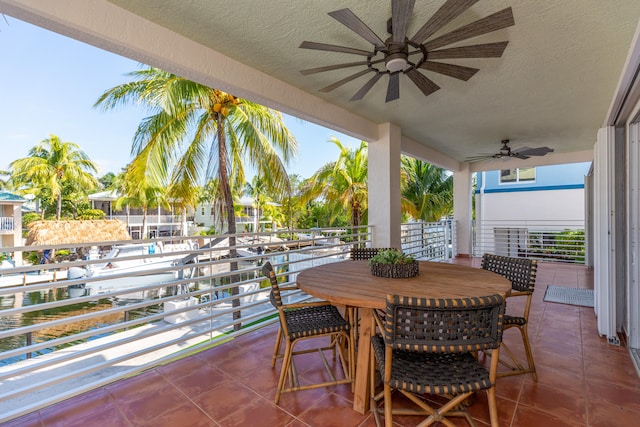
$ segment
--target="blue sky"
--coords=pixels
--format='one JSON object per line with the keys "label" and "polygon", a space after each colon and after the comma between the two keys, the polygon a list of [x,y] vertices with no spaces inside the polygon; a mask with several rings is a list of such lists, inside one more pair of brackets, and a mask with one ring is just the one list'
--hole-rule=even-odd
{"label": "blue sky", "polygon": [[[109,172],[117,172],[130,161],[131,140],[137,126],[145,114],[141,108],[129,107],[117,110],[104,111],[91,107],[105,90],[127,81],[124,74],[138,69],[139,63],[6,16],[6,22],[0,18],[0,49],[2,60],[0,71],[0,169],[7,170],[11,161],[26,156],[29,149],[51,134],[57,135],[61,140],[77,143],[99,167],[99,175]],[[334,131],[287,116],[286,123],[298,140],[300,152],[297,158],[288,165],[288,171],[307,177],[323,165],[338,158],[338,148],[327,140],[334,135],[349,147],[356,147],[360,141]]]}

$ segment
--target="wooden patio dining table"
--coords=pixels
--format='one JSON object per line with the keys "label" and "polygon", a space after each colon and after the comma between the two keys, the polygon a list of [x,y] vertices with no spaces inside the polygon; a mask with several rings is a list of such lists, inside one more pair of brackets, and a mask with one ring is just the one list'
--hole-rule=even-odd
{"label": "wooden patio dining table", "polygon": [[328,301],[336,305],[359,308],[360,319],[357,351],[356,372],[353,409],[363,414],[369,409],[370,392],[369,388],[370,338],[375,329],[373,309],[385,309],[386,297],[389,293],[408,296],[431,298],[455,298],[476,297],[497,294],[507,297],[511,289],[511,283],[500,275],[481,269],[460,265],[436,262],[419,262],[419,276],[412,278],[392,279],[373,276],[367,261],[346,261],[327,264],[307,269],[297,274],[298,287],[308,294]]}

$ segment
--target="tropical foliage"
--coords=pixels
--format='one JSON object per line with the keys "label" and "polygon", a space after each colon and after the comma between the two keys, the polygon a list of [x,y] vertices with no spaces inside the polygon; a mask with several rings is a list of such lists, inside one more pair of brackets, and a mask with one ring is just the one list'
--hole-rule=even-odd
{"label": "tropical foliage", "polygon": [[220,203],[226,214],[229,233],[235,234],[233,187],[240,187],[245,181],[245,166],[251,166],[273,193],[284,194],[289,185],[285,165],[297,151],[297,144],[294,137],[286,127],[280,113],[271,109],[152,67],[129,73],[132,81],[106,91],[94,105],[109,109],[132,103],[146,106],[151,114],[139,126],[134,136],[132,152],[135,157],[131,165],[132,178],[140,182],[169,183],[170,198],[181,198],[187,205],[197,201],[197,187],[215,177],[219,181]]}
{"label": "tropical foliage", "polygon": [[124,171],[117,175],[113,182],[114,187],[120,195],[116,200],[114,206],[116,210],[126,209],[128,218],[130,207],[137,207],[141,209],[143,214],[142,231],[142,238],[148,238],[148,233],[147,220],[149,210],[158,206],[169,207],[165,188],[150,181],[146,176],[142,176],[142,180],[135,179],[132,169],[130,164]]}
{"label": "tropical foliage", "polygon": [[[9,188],[9,180],[4,178],[0,178],[0,190],[4,190]],[[10,177],[10,172],[2,170],[0,170],[0,177]]]}
{"label": "tropical foliage", "polygon": [[32,194],[41,199],[55,203],[55,216],[58,221],[61,217],[64,193],[72,203],[84,197],[99,185],[98,180],[93,175],[97,170],[96,166],[80,148],[77,144],[70,142],[62,142],[56,135],[52,135],[29,150],[28,157],[15,160],[10,164],[12,184],[19,194]]}
{"label": "tropical foliage", "polygon": [[453,176],[443,169],[415,158],[403,156],[401,160],[402,186],[402,203],[403,211],[415,219],[427,222],[434,222],[453,214]]}
{"label": "tropical foliage", "polygon": [[[260,227],[260,222],[266,205],[271,199],[268,194],[268,189],[265,180],[261,177],[257,175],[253,177],[252,181],[245,184],[245,189],[244,193],[252,198],[256,206],[256,215],[258,219],[258,227]],[[257,229],[256,233],[263,230]]]}
{"label": "tropical foliage", "polygon": [[302,201],[307,201],[320,198],[326,203],[331,213],[330,223],[334,224],[335,219],[342,213],[346,211],[350,218],[350,226],[360,226],[367,211],[368,192],[367,187],[367,170],[368,166],[366,142],[362,141],[357,149],[351,150],[334,137],[329,140],[337,146],[340,151],[339,158],[334,162],[329,163],[320,168],[308,181],[302,195]]}

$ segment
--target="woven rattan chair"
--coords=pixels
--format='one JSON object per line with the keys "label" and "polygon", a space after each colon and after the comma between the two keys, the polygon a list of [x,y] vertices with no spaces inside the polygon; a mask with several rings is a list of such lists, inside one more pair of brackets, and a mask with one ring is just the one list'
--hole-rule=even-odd
{"label": "woven rattan chair", "polygon": [[[518,258],[489,254],[484,254],[482,260],[482,268],[497,273],[511,281],[512,285],[512,290],[508,300],[512,298],[524,298],[524,306],[522,312],[518,311],[518,315],[506,314],[504,321],[504,329],[516,328],[520,331],[527,360],[527,367],[523,365],[504,342],[502,343],[503,353],[502,351],[503,360],[500,362],[510,370],[498,373],[498,377],[531,373],[535,382],[538,380],[532,351],[527,329],[532,297],[535,285],[537,270],[537,261],[532,259]],[[509,360],[504,359],[505,354]]]}
{"label": "woven rattan chair", "polygon": [[361,248],[353,247],[350,254],[351,260],[370,260],[374,256],[380,251],[391,249],[389,248]]}
{"label": "woven rattan chair", "polygon": [[[279,286],[276,275],[271,264],[267,261],[262,268],[263,275],[270,280],[271,287],[270,300],[279,313],[280,327],[277,337],[272,360],[272,367],[275,367],[277,358],[283,358],[282,366],[274,402],[278,404],[282,393],[348,383],[353,385],[355,352],[353,334],[349,322],[344,319],[336,307],[327,302],[308,302],[288,304],[283,304]],[[330,380],[318,383],[300,385],[294,362],[294,355],[317,352],[322,359]],[[337,351],[344,378],[337,379],[331,370],[324,353],[325,350],[331,350],[335,360]],[[294,351],[295,345],[301,341],[328,336],[330,343],[311,348],[307,346],[302,350]],[[284,351],[280,350],[283,338],[285,343]]]}
{"label": "woven rattan chair", "polygon": [[[466,399],[479,390],[487,390],[491,426],[499,426],[495,392],[495,381],[498,364],[498,355],[503,332],[504,298],[498,295],[475,298],[449,299],[427,299],[387,295],[385,320],[375,317],[382,334],[371,338],[373,350],[371,368],[372,399],[371,406],[377,425],[381,427],[380,414],[384,414],[385,427],[392,427],[392,414],[428,416],[418,425],[425,426],[440,422],[448,426],[456,426],[447,417],[463,416],[474,427],[475,423],[468,412]],[[398,391],[416,404],[416,408],[393,408],[392,391]],[[424,398],[425,394],[442,396],[448,399],[444,405],[436,409]],[[488,371],[474,356],[479,351],[493,353]],[[376,366],[382,376],[383,391],[375,395],[375,380]],[[378,408],[378,403],[383,397],[384,403],[383,408]]]}
{"label": "woven rattan chair", "polygon": [[[369,260],[375,256],[380,251],[392,249],[393,248],[359,248],[354,246],[351,250],[350,256],[351,260],[357,261],[364,260]],[[352,326],[354,328],[354,332],[355,336],[358,336],[359,321],[358,323],[359,316],[357,307],[347,307],[347,312],[349,317],[353,319]],[[379,315],[383,316],[385,314],[380,311]]]}

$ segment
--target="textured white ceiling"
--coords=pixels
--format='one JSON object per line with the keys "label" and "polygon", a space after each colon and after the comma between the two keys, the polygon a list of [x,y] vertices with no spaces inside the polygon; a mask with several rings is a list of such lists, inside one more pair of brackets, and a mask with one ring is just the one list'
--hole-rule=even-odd
{"label": "textured white ceiling", "polygon": [[[604,122],[640,16],[640,0],[603,1],[599,0],[481,0],[437,34],[442,33],[511,6],[516,24],[512,27],[466,41],[460,45],[509,40],[503,58],[446,61],[481,69],[476,75],[466,82],[429,72],[424,72],[442,88],[428,97],[424,96],[406,76],[402,76],[399,100],[385,104],[386,77],[380,80],[362,101],[352,102],[347,101],[371,76],[363,76],[329,93],[321,93],[317,90],[353,73],[358,69],[338,70],[307,76],[298,73],[303,69],[360,60],[359,56],[301,49],[297,46],[304,40],[347,46],[369,50],[371,45],[328,15],[330,11],[348,7],[382,38],[386,38],[386,21],[390,16],[390,0],[347,1],[259,0],[109,0],[114,4],[238,61],[377,123],[391,122],[400,125],[404,135],[460,161],[470,156],[496,152],[502,138],[511,138],[512,148],[549,146],[562,153],[592,149],[597,130]],[[417,0],[408,32],[411,36],[443,4],[444,0]]]}

